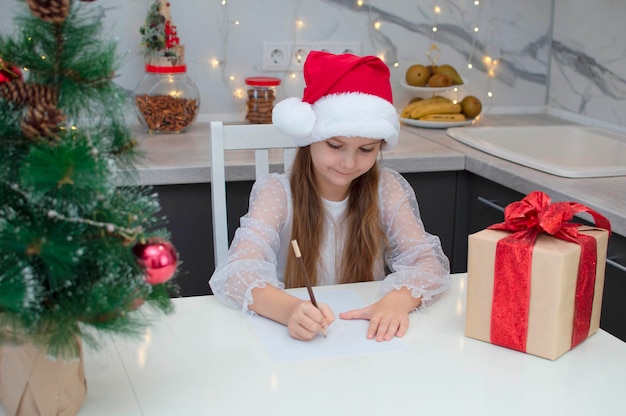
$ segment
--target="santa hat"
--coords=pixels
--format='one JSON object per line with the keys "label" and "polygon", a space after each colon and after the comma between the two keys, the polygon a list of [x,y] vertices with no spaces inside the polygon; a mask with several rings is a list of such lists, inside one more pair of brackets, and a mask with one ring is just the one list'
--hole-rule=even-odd
{"label": "santa hat", "polygon": [[302,100],[294,97],[283,100],[276,105],[273,111],[273,123],[280,131],[293,137],[297,146],[305,146],[337,136],[360,137],[384,140],[383,149],[389,149],[396,146],[400,127],[397,113],[393,103],[389,69],[379,58],[372,56],[359,57],[351,54],[337,55],[325,52],[311,51],[307,57],[303,70],[306,85]]}

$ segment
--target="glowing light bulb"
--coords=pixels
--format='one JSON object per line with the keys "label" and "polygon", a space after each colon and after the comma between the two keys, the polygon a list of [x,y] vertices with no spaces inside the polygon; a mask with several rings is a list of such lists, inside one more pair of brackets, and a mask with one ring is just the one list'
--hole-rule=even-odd
{"label": "glowing light bulb", "polygon": [[436,26],[433,26],[432,30],[433,32],[437,32],[437,30],[438,30]]}
{"label": "glowing light bulb", "polygon": [[479,32],[479,28],[478,27],[474,27],[474,29],[473,29],[475,33]]}
{"label": "glowing light bulb", "polygon": [[434,8],[434,12],[435,14],[439,14],[441,13],[441,9],[440,7],[436,5]]}
{"label": "glowing light bulb", "polygon": [[240,23],[241,22],[237,20],[235,21],[234,22],[235,25],[239,25]]}
{"label": "glowing light bulb", "polygon": [[304,23],[301,19],[297,19],[295,23],[296,23],[296,27],[300,29],[300,28],[304,27]]}
{"label": "glowing light bulb", "polygon": [[476,6],[480,5],[480,4],[479,0],[475,0],[473,4]]}
{"label": "glowing light bulb", "polygon": [[397,62],[396,61],[393,65],[393,67],[397,68],[398,66],[399,68],[399,63]]}
{"label": "glowing light bulb", "polygon": [[357,0],[356,3],[358,7],[362,7],[364,3],[364,1],[362,0]]}
{"label": "glowing light bulb", "polygon": [[473,67],[474,66],[470,63],[468,63],[467,67],[469,68],[467,69],[472,69]]}
{"label": "glowing light bulb", "polygon": [[382,25],[380,21],[375,21],[373,25],[376,30],[380,30],[380,29]]}
{"label": "glowing light bulb", "polygon": [[43,54],[41,57],[42,60],[45,60],[46,58],[45,54],[44,56]]}
{"label": "glowing light bulb", "polygon": [[488,97],[491,98],[493,97],[493,95],[492,91],[489,91],[487,94]]}
{"label": "glowing light bulb", "polygon": [[222,6],[226,6],[226,0],[222,0],[221,3]]}
{"label": "glowing light bulb", "polygon": [[248,95],[246,93],[242,88],[238,88],[233,91],[233,96],[238,99],[241,99]]}
{"label": "glowing light bulb", "polygon": [[210,64],[213,69],[217,68],[220,65],[220,61],[218,59],[214,58],[210,60]]}
{"label": "glowing light bulb", "polygon": [[230,81],[234,81],[235,80],[235,76],[234,75],[230,75],[229,78]]}
{"label": "glowing light bulb", "polygon": [[290,74],[290,78],[292,79],[296,79],[297,76],[295,72],[293,72]]}

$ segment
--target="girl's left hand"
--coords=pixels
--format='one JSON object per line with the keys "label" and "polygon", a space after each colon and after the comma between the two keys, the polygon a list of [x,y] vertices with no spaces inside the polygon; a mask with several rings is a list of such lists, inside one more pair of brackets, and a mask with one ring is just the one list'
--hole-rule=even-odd
{"label": "girl's left hand", "polygon": [[391,291],[377,302],[367,307],[346,312],[340,313],[339,317],[346,320],[359,319],[369,320],[370,324],[367,333],[367,338],[372,340],[375,336],[376,341],[386,341],[390,340],[395,336],[401,337],[407,332],[409,324],[409,319],[408,314],[421,304],[421,299],[413,298],[409,289],[404,287],[400,289]]}

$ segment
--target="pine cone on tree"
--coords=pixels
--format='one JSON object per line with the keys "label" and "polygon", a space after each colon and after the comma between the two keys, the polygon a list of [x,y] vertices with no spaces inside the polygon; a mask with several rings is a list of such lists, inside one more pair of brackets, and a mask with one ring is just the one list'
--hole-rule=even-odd
{"label": "pine cone on tree", "polygon": [[52,86],[48,85],[25,83],[20,77],[9,82],[0,83],[0,98],[18,105],[25,106],[35,106],[39,103],[42,103],[52,105],[56,102],[56,91]]}
{"label": "pine cone on tree", "polygon": [[26,2],[33,15],[47,22],[56,23],[60,23],[64,21],[69,14],[70,6],[70,0],[27,0]]}
{"label": "pine cone on tree", "polygon": [[22,121],[21,125],[23,133],[26,137],[32,140],[36,140],[42,138],[47,138],[50,140],[54,140],[58,139],[58,133],[60,129],[59,125],[65,121],[66,117],[62,112],[54,106],[46,103],[42,103],[27,109]]}

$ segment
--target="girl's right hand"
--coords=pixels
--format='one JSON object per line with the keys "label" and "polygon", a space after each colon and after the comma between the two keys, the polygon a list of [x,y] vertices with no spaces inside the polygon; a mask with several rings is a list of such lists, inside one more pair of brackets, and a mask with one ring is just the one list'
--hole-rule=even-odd
{"label": "girl's right hand", "polygon": [[287,323],[288,332],[291,337],[300,340],[309,340],[314,338],[319,332],[327,329],[330,324],[335,320],[334,314],[327,304],[318,303],[319,309],[313,305],[310,301],[303,300],[295,305],[290,314]]}

